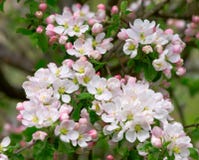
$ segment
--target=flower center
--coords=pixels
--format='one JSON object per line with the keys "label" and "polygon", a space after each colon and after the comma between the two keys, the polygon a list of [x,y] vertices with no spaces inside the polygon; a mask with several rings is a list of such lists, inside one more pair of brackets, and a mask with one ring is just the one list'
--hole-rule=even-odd
{"label": "flower center", "polygon": [[140,132],[142,129],[142,127],[138,124],[136,125],[135,126],[135,130],[136,132]]}
{"label": "flower center", "polygon": [[60,131],[60,132],[62,135],[66,135],[68,132],[69,131],[65,128],[61,128]]}
{"label": "flower center", "polygon": [[65,87],[59,87],[58,91],[60,95],[61,94],[64,94],[65,92]]}
{"label": "flower center", "polygon": [[75,31],[76,32],[80,32],[80,27],[76,25],[73,27],[74,32]]}
{"label": "flower center", "polygon": [[135,50],[135,45],[134,44],[130,44],[128,47],[128,50],[132,50],[130,51]]}

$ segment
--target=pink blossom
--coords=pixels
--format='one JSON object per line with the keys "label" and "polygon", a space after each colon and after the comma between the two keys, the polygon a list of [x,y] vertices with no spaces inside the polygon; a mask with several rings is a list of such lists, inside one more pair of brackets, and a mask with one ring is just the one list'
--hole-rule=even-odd
{"label": "pink blossom", "polygon": [[112,6],[111,10],[111,14],[117,14],[119,10],[117,6],[115,5],[116,6]]}
{"label": "pink blossom", "polygon": [[43,12],[47,9],[47,4],[43,2],[44,3],[40,3],[39,5],[39,9]]}
{"label": "pink blossom", "polygon": [[43,31],[43,27],[42,26],[38,26],[36,30],[37,33],[42,33]]}
{"label": "pink blossom", "polygon": [[42,131],[35,131],[37,132],[33,133],[32,138],[33,136],[33,140],[37,141],[38,140],[44,141],[47,135],[47,133]]}

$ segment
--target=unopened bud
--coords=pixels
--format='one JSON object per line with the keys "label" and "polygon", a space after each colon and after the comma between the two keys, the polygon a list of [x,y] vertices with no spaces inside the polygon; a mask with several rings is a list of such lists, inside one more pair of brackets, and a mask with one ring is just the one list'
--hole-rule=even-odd
{"label": "unopened bud", "polygon": [[97,8],[100,10],[105,10],[106,8],[104,4],[98,4]]}
{"label": "unopened bud", "polygon": [[96,139],[98,135],[97,131],[94,129],[91,130],[87,133],[93,138],[91,139]]}
{"label": "unopened bud", "polygon": [[47,4],[45,3],[41,3],[39,4],[39,8],[43,13],[47,8]]}
{"label": "unopened bud", "polygon": [[106,158],[106,160],[114,160],[114,157],[111,155],[107,155]]}
{"label": "unopened bud", "polygon": [[102,24],[98,23],[95,23],[92,28],[91,31],[92,29],[92,33],[96,34],[102,32],[103,31],[103,27]]}
{"label": "unopened bud", "polygon": [[32,135],[34,141],[35,140],[39,140],[44,141],[44,140],[47,135],[47,133],[42,131],[37,131]]}
{"label": "unopened bud", "polygon": [[36,10],[35,15],[38,19],[41,19],[43,16],[43,12],[41,11],[37,11]]}
{"label": "unopened bud", "polygon": [[43,31],[43,27],[42,26],[38,26],[36,30],[37,33],[42,33]]}
{"label": "unopened bud", "polygon": [[111,10],[111,14],[117,14],[119,10],[117,6],[116,5],[112,7]]}

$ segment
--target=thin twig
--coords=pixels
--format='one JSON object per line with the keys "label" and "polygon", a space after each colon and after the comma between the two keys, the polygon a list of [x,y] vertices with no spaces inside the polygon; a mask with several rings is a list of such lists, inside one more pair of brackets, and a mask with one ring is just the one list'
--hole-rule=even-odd
{"label": "thin twig", "polygon": [[159,12],[159,10],[161,10],[166,3],[170,1],[169,0],[165,0],[163,1],[157,5],[154,9],[146,13],[143,17],[144,18],[148,18],[155,14]]}
{"label": "thin twig", "polygon": [[32,147],[36,142],[37,141],[32,141],[32,142],[24,147],[19,149],[13,152],[16,154],[20,153],[21,152]]}
{"label": "thin twig", "polygon": [[184,128],[188,128],[197,127],[195,128],[199,127],[199,123],[195,123],[197,124],[192,124],[184,126]]}

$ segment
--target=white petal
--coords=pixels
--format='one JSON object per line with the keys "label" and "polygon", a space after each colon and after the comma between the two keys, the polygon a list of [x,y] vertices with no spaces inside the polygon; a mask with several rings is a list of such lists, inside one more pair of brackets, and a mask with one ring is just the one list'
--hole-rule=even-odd
{"label": "white petal", "polygon": [[149,132],[144,130],[141,131],[137,133],[137,137],[140,142],[144,142],[148,137],[149,139]]}
{"label": "white petal", "polygon": [[65,94],[63,95],[62,96],[62,101],[66,103],[69,103],[71,99],[71,97],[69,95]]}
{"label": "white petal", "polygon": [[9,137],[6,137],[2,140],[1,145],[3,147],[7,147],[10,143],[11,141]]}
{"label": "white petal", "polygon": [[68,134],[69,139],[71,139],[73,141],[78,139],[79,135],[80,134],[76,131],[70,131]]}
{"label": "white petal", "polygon": [[126,136],[127,141],[131,142],[132,144],[136,139],[136,135],[135,131],[131,130],[128,130],[126,133],[125,138]]}

